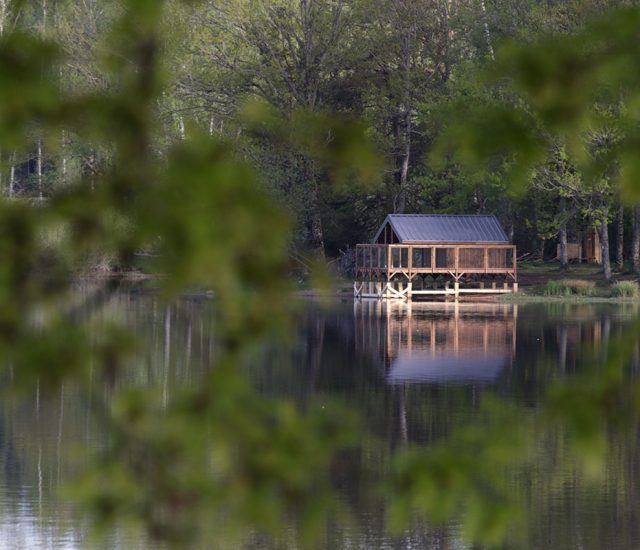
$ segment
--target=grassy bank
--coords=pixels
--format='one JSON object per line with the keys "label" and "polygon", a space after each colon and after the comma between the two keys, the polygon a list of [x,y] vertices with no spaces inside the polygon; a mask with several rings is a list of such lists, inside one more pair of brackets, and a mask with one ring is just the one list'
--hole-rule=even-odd
{"label": "grassy bank", "polygon": [[561,270],[557,263],[529,262],[522,262],[518,267],[518,271],[520,292],[516,295],[507,295],[500,297],[500,301],[511,302],[600,302],[629,302],[640,301],[640,287],[637,276],[629,272],[613,273],[610,283],[604,280],[601,266],[589,264],[579,264],[571,265],[568,270]]}

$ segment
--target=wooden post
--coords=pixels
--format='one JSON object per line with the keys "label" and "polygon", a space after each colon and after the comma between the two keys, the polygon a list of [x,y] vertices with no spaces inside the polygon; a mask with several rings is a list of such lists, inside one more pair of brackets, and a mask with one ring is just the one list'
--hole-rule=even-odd
{"label": "wooden post", "polygon": [[488,267],[488,248],[486,245],[484,248],[484,272],[487,273]]}
{"label": "wooden post", "polygon": [[435,354],[436,345],[436,332],[435,321],[431,319],[430,326],[430,350],[432,354]]}
{"label": "wooden post", "polygon": [[459,268],[459,248],[457,245],[454,249],[454,271],[457,279]]}

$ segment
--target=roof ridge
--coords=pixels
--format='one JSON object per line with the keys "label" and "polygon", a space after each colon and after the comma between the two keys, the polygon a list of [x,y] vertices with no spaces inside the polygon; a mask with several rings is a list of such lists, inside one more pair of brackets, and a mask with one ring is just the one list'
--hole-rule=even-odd
{"label": "roof ridge", "polygon": [[402,217],[461,217],[496,217],[495,214],[402,214],[392,213],[387,216]]}

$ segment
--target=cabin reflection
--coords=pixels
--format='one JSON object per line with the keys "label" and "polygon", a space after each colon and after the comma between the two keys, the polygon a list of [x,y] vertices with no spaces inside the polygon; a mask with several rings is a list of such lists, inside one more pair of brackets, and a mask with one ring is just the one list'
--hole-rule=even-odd
{"label": "cabin reflection", "polygon": [[515,356],[517,313],[517,305],[501,304],[479,304],[441,303],[427,304],[377,301],[362,301],[354,303],[354,314],[356,327],[356,347],[359,352],[370,356],[383,367],[387,383],[391,385],[410,383],[493,383],[504,370],[511,367]]}

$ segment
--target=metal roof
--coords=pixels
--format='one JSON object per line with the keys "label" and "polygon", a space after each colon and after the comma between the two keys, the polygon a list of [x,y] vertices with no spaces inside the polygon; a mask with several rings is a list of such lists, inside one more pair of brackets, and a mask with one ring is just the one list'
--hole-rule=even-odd
{"label": "metal roof", "polygon": [[483,352],[481,348],[477,354],[473,350],[461,353],[444,351],[436,352],[420,350],[402,350],[394,360],[386,376],[387,383],[391,385],[402,384],[414,382],[451,383],[487,383],[495,381],[499,376],[501,372],[509,363],[509,353],[501,351]]}
{"label": "metal roof", "polygon": [[389,222],[400,242],[458,243],[494,243],[509,244],[509,239],[494,215],[433,215],[411,214],[389,214],[375,236],[373,242],[377,241],[387,222]]}

